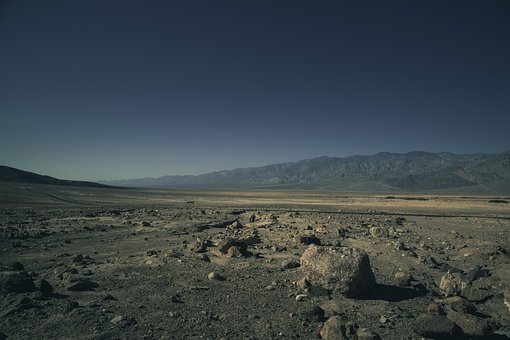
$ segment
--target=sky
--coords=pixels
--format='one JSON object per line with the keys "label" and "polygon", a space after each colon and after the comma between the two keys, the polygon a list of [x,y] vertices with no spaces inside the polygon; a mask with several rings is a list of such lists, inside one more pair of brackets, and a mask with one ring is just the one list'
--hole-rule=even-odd
{"label": "sky", "polygon": [[355,154],[420,151],[466,153],[496,153],[510,150],[510,0],[326,1],[272,0],[222,1],[128,1],[51,1],[1,1],[0,6],[0,164],[66,179],[103,180],[203,173],[224,169],[257,166],[323,156],[343,157]]}

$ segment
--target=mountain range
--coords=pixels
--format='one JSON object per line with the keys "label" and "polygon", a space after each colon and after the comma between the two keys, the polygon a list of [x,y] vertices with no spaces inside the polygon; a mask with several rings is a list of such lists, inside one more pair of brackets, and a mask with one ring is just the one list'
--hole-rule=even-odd
{"label": "mountain range", "polygon": [[266,166],[217,171],[199,175],[169,176],[111,181],[100,181],[100,183],[126,187],[196,188],[227,188],[324,189],[358,191],[392,191],[455,190],[459,188],[482,192],[510,192],[510,151],[496,154],[466,154],[458,155],[446,152],[436,153],[416,151],[403,154],[384,152],[369,156],[357,155],[343,158],[331,157],[321,157],[293,162],[274,164]]}

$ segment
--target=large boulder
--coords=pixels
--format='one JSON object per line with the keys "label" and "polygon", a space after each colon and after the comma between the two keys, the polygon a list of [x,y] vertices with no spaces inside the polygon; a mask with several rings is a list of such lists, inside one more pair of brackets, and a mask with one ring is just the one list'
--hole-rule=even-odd
{"label": "large boulder", "polygon": [[346,247],[334,247],[310,245],[303,254],[300,261],[302,270],[312,284],[317,284],[325,288],[343,294],[348,297],[357,297],[374,287],[376,283],[375,278],[370,266],[370,262],[367,254],[362,249]]}

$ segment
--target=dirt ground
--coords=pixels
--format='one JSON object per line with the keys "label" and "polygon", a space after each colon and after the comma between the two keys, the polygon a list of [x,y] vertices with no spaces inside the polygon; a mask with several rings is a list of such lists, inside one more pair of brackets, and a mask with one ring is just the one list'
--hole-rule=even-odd
{"label": "dirt ground", "polygon": [[[505,197],[402,194],[313,192],[160,190],[120,190],[23,185],[10,183],[0,186],[0,259],[1,267],[0,338],[15,339],[315,339],[328,337],[325,331],[333,317],[343,321],[346,330],[335,339],[418,339],[422,338],[509,339],[510,333],[510,296],[506,292],[510,287],[510,204],[504,203]],[[302,279],[307,275],[299,265],[300,258],[308,247],[311,239],[327,248],[355,247],[363,249],[368,255],[377,285],[360,296],[349,298],[337,292],[304,285]]]}

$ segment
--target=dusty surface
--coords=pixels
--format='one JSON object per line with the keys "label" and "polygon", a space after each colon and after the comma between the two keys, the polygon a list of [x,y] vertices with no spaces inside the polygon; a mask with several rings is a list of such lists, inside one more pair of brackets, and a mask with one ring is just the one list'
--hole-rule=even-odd
{"label": "dusty surface", "polygon": [[[510,312],[505,303],[505,289],[510,289],[510,204],[488,202],[500,198],[418,195],[287,192],[246,192],[76,189],[9,184],[2,187],[0,197],[0,259],[3,277],[24,272],[39,290],[41,279],[45,279],[55,290],[16,292],[3,283],[0,307],[0,331],[10,339],[41,339],[74,338],[93,339],[121,338],[144,339],[312,339],[329,334],[322,326],[330,318],[358,330],[358,338],[364,332],[386,339],[419,339],[424,333],[439,338],[508,338],[510,334]],[[377,285],[362,296],[350,299],[333,290],[325,294],[303,286],[304,273],[297,264],[308,245],[296,242],[296,236],[317,237],[324,247],[359,247],[368,254]],[[467,286],[450,297],[440,287],[442,278],[449,272],[456,273]],[[462,329],[463,334],[449,335],[429,328],[442,325],[436,319]],[[240,243],[236,249],[221,249],[228,237]],[[469,271],[480,265],[477,275]],[[462,296],[461,307],[454,296]],[[356,338],[347,332],[343,338]]]}

